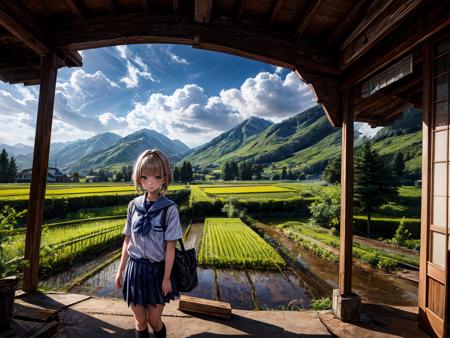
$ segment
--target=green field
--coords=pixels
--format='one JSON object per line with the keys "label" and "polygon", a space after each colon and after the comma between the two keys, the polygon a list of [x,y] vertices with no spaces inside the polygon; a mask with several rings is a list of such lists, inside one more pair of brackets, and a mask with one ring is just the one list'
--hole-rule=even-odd
{"label": "green field", "polygon": [[[71,183],[67,184],[56,183],[56,184],[49,183],[46,187],[46,198],[55,197],[70,197],[92,195],[123,195],[136,193],[135,192],[134,186],[129,183],[90,184],[82,183],[75,184]],[[2,184],[0,187],[0,199],[6,200],[29,199],[29,184]],[[174,185],[168,188],[172,191],[184,188],[184,185]]]}
{"label": "green field", "polygon": [[199,252],[199,263],[203,265],[219,267],[233,267],[252,268],[273,269],[285,266],[285,262],[277,252],[263,239],[259,235],[246,225],[238,218],[207,218],[204,225],[202,239],[202,243]]}
{"label": "green field", "polygon": [[287,188],[273,185],[257,185],[247,186],[243,185],[239,186],[233,186],[221,187],[208,187],[202,188],[206,193],[215,195],[228,194],[234,194],[257,193],[272,193],[287,192],[291,192],[292,190]]}

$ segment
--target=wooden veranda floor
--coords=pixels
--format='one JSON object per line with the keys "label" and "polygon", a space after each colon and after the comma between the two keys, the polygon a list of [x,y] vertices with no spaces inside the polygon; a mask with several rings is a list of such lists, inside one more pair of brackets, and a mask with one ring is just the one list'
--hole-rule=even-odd
{"label": "wooden veranda floor", "polygon": [[[257,311],[233,310],[233,316],[230,320],[185,313],[178,310],[178,301],[169,304],[164,311],[163,319],[168,329],[168,337],[203,337],[236,336],[265,337],[362,337],[429,337],[417,328],[417,308],[411,307],[394,308],[382,305],[364,304],[361,323],[353,324],[339,322],[330,311]],[[120,300],[85,296],[76,294],[56,293],[51,292],[31,295],[23,294],[17,296],[15,303],[15,314],[10,330],[0,331],[0,337],[105,337],[109,336],[134,337],[134,326],[132,314],[124,302]]]}

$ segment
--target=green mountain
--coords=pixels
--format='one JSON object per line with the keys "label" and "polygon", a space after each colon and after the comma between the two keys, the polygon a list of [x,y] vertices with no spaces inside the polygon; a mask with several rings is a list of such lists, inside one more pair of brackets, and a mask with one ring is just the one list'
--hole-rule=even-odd
{"label": "green mountain", "polygon": [[[193,154],[183,159],[191,161],[192,166],[203,168],[216,168],[231,160],[238,162],[248,160],[263,164],[267,174],[276,171],[280,171],[285,165],[293,170],[301,170],[307,174],[319,176],[330,160],[341,155],[341,129],[332,127],[329,123],[321,106],[316,106],[279,123],[271,125],[260,132],[256,132],[246,139],[242,138],[239,132],[242,126],[240,125],[220,135],[210,142],[196,150]],[[413,109],[405,111],[401,118],[397,120],[391,125],[380,130],[373,139],[375,149],[378,149],[381,155],[391,159],[396,152],[403,152],[406,164],[406,176],[416,179],[420,176],[421,160],[421,112]],[[360,133],[356,129],[355,134],[355,148],[361,142],[362,138]]]}
{"label": "green mountain", "polygon": [[106,132],[94,136],[88,139],[75,141],[67,145],[55,153],[50,152],[49,166],[51,167],[55,165],[60,168],[66,168],[76,162],[81,158],[96,153],[100,152],[114,145],[117,141],[121,139],[121,136],[110,132]]}
{"label": "green mountain", "polygon": [[202,146],[198,148],[191,154],[182,160],[191,161],[191,164],[201,167],[216,167],[223,162],[227,155],[239,149],[244,144],[252,140],[274,123],[270,121],[256,117],[251,117]]}
{"label": "green mountain", "polygon": [[153,130],[146,129],[142,129],[121,139],[112,146],[106,149],[81,158],[66,170],[72,172],[76,171],[85,174],[91,170],[96,170],[100,169],[109,170],[117,170],[126,165],[132,165],[140,153],[147,149],[158,148],[167,155],[172,162],[176,162],[180,160],[183,153],[190,149],[180,141],[175,142],[163,135]]}

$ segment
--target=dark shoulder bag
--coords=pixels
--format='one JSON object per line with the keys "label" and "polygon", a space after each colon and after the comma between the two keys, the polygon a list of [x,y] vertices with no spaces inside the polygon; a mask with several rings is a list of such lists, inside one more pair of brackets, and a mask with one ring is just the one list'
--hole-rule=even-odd
{"label": "dark shoulder bag", "polygon": [[[196,269],[197,267],[197,259],[195,249],[193,248],[187,250],[186,251],[181,237],[178,241],[180,245],[181,249],[175,248],[175,257],[173,266],[172,273],[175,279],[177,285],[177,289],[182,292],[189,292],[197,286],[198,282],[198,278]],[[165,207],[162,212],[162,226],[165,234],[167,227],[166,216],[168,207]]]}

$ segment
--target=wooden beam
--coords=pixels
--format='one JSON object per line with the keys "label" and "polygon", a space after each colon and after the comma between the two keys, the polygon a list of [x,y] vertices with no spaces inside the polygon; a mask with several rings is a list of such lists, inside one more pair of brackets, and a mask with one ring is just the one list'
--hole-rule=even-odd
{"label": "wooden beam", "polygon": [[325,44],[328,47],[334,44],[344,32],[348,30],[351,26],[355,24],[355,22],[360,15],[362,11],[366,9],[370,1],[364,0],[360,0],[355,4],[345,16],[343,20],[338,23],[331,33],[327,40]]}
{"label": "wooden beam", "polygon": [[305,30],[308,26],[312,18],[320,7],[323,4],[324,0],[317,0],[313,1],[308,1],[307,5],[304,7],[303,12],[298,20],[298,25],[296,29],[295,35],[294,35],[296,39],[300,39]]}
{"label": "wooden beam", "polygon": [[[342,69],[346,68],[361,57],[377,43],[386,37],[387,37],[390,32],[404,21],[410,15],[419,9],[425,2],[425,0],[407,0],[403,1],[394,1],[390,6],[384,7],[382,12],[376,11],[373,18],[370,16],[370,25],[367,25],[367,22],[363,22],[359,25],[365,27],[362,29],[356,29],[356,31],[361,31],[357,36],[351,35],[343,44],[341,48],[341,54],[340,61]],[[389,1],[384,2],[389,4]]]}
{"label": "wooden beam", "polygon": [[450,25],[450,1],[443,1],[436,5],[432,6],[416,16],[412,18],[401,27],[391,34],[389,38],[384,44],[380,44],[372,49],[370,53],[366,53],[365,57],[359,59],[347,69],[346,69],[342,83],[341,90],[352,87],[364,81],[393,62],[402,58],[430,37]]}
{"label": "wooden beam", "polygon": [[85,16],[83,14],[79,3],[78,0],[64,0],[66,5],[77,19],[83,21],[85,20]]}
{"label": "wooden beam", "polygon": [[201,23],[209,23],[211,19],[211,16],[213,4],[213,0],[195,0],[195,21]]}
{"label": "wooden beam", "polygon": [[352,278],[352,248],[353,236],[352,232],[353,222],[353,185],[354,181],[353,168],[353,153],[354,131],[353,125],[354,121],[353,116],[353,109],[351,103],[349,91],[343,93],[342,104],[342,149],[341,172],[341,203],[340,226],[339,284],[339,290],[341,295],[350,295],[352,290],[351,286]]}
{"label": "wooden beam", "polygon": [[271,27],[272,29],[273,24],[278,16],[280,12],[283,7],[284,3],[285,0],[273,0],[270,12],[267,23],[266,22],[266,27],[270,29]]}
{"label": "wooden beam", "polygon": [[180,15],[181,13],[182,7],[181,0],[173,0],[173,4],[174,12],[176,15]]}
{"label": "wooden beam", "polygon": [[35,139],[33,160],[32,175],[28,205],[27,224],[27,229],[25,243],[25,262],[23,286],[24,291],[28,292],[35,291],[38,283],[41,230],[45,194],[48,170],[48,164],[52,122],[57,72],[57,66],[58,58],[54,52],[42,57],[42,68]]}
{"label": "wooden beam", "polygon": [[432,69],[433,61],[431,55],[431,43],[428,41],[423,44],[423,97],[422,132],[422,175],[421,208],[420,257],[419,282],[418,291],[419,322],[419,326],[426,327],[427,317],[425,312],[427,301],[427,263],[429,256],[429,226],[431,222],[430,207],[432,186],[431,183],[431,167],[433,152],[431,148],[431,136],[433,128],[431,124],[432,118]]}
{"label": "wooden beam", "polygon": [[116,11],[115,4],[114,5],[114,0],[103,0],[105,7],[107,11],[110,15],[114,15]]}
{"label": "wooden beam", "polygon": [[140,0],[141,4],[141,6],[143,9],[145,13],[150,13],[150,6],[148,0]]}
{"label": "wooden beam", "polygon": [[246,6],[247,0],[237,0],[237,3],[235,13],[235,21],[240,22],[242,18]]}
{"label": "wooden beam", "polygon": [[[326,74],[339,74],[334,65],[332,55],[328,54],[307,42],[293,41],[287,36],[254,27],[249,27],[232,21],[220,20],[215,20],[208,25],[200,25],[193,22],[192,17],[186,16],[163,16],[135,14],[124,14],[113,17],[87,21],[86,24],[68,23],[56,26],[52,38],[56,46],[62,50],[79,50],[124,44],[141,43],[172,43],[193,45],[200,48],[230,53],[293,69],[297,67],[303,71],[318,72]],[[193,40],[198,36],[198,44]],[[133,25],[128,24],[133,21]]]}
{"label": "wooden beam", "polygon": [[48,53],[50,49],[40,36],[39,37],[36,31],[32,31],[27,27],[26,27],[14,17],[9,13],[9,9],[5,6],[0,3],[0,25],[7,29],[8,31],[19,39],[27,46],[39,55],[43,55]]}

